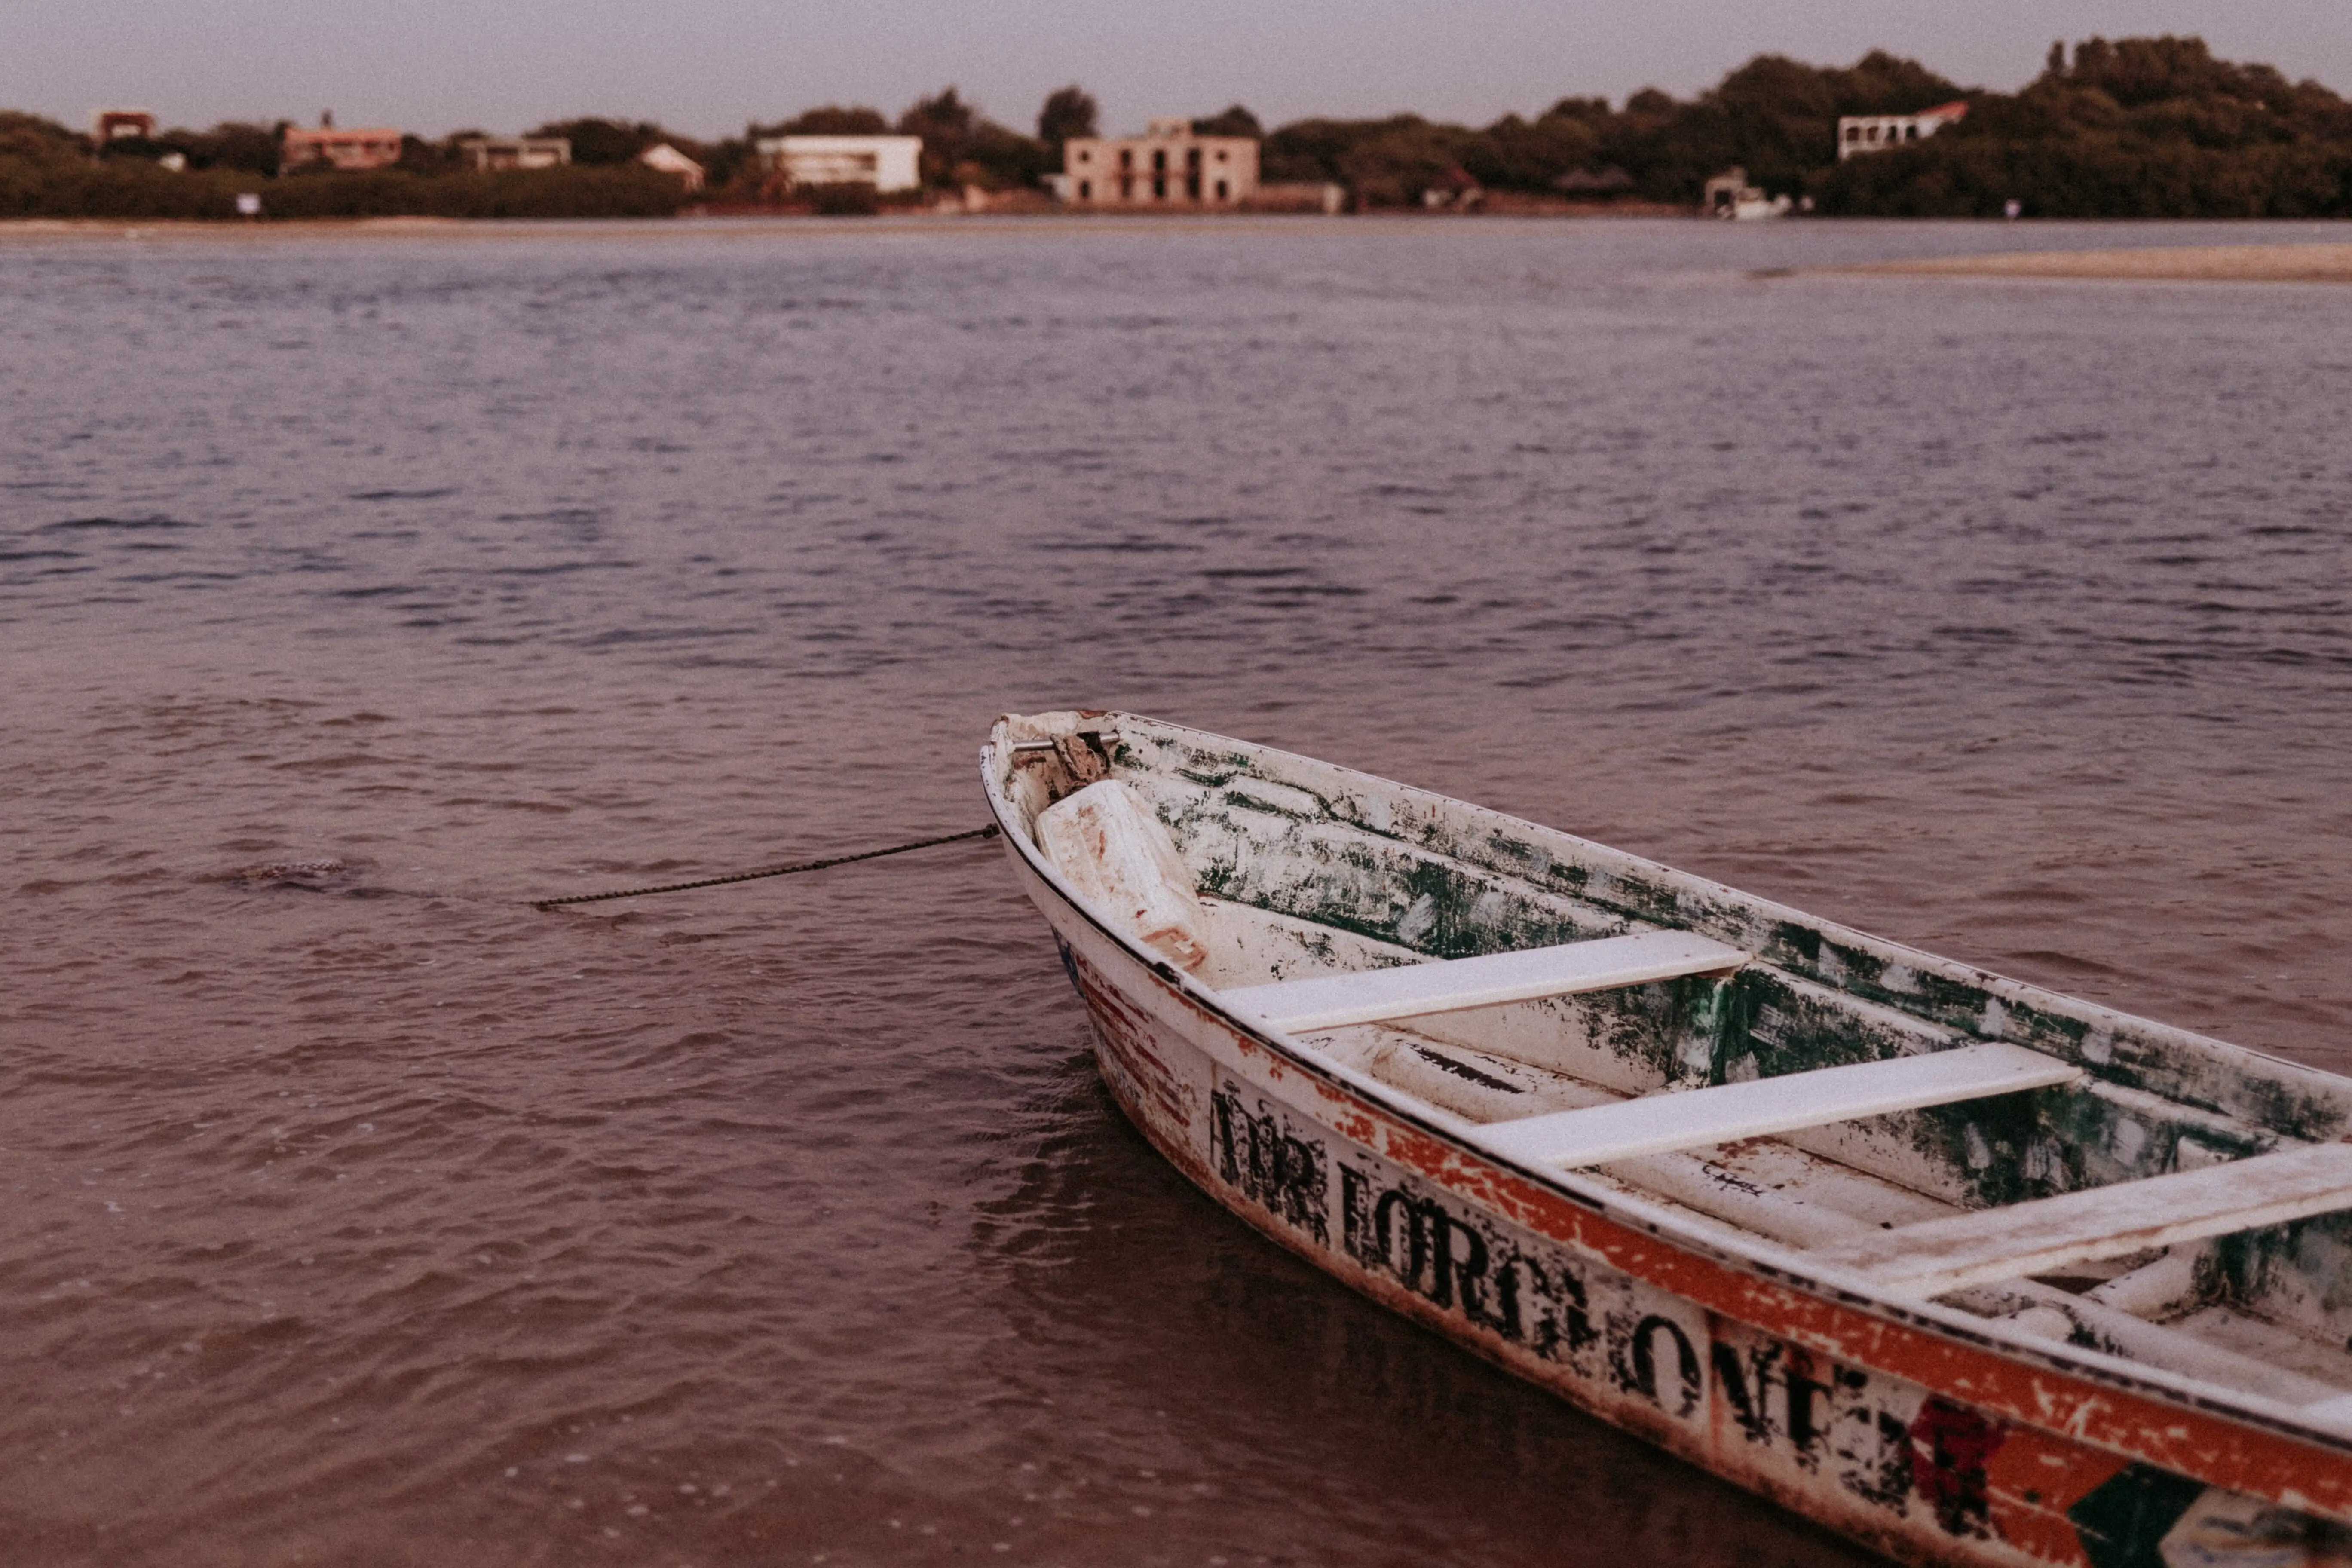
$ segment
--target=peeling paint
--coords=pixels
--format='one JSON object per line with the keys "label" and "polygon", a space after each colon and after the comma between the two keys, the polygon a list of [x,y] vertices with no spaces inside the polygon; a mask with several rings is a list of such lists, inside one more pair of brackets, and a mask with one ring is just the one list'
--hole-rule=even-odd
{"label": "peeling paint", "polygon": [[[2285,1426],[2260,1402],[2158,1370],[2129,1375],[2140,1345],[2206,1331],[2142,1323],[2042,1285],[2011,1307],[1905,1307],[1814,1286],[1721,1218],[1771,1207],[1777,1195],[1727,1165],[1686,1159],[1696,1210],[1642,1187],[1641,1173],[1547,1179],[1496,1165],[1457,1131],[1557,1079],[1621,1095],[1711,1086],[2005,1038],[2084,1067],[2084,1082],[1787,1134],[1786,1145],[1917,1202],[1974,1209],[2130,1181],[2336,1135],[2352,1121],[2352,1085],[1867,937],[1578,839],[1328,766],[1122,715],[1087,716],[1119,777],[1152,802],[1201,886],[1213,934],[1203,996],[1126,948],[1062,894],[1017,832],[1007,841],[1089,1007],[1113,1099],[1178,1166],[1244,1219],[1375,1299],[1680,1454],[1880,1548],[1916,1561],[1980,1563],[2254,1561],[2212,1553],[2289,1543],[2309,1563],[2352,1561],[2352,1441]],[[1695,978],[1423,1020],[1359,1065],[1255,1032],[1218,1010],[1215,987],[1570,942],[1656,926],[1693,930],[1757,955],[1730,980]],[[2352,1390],[2352,1221],[2330,1215],[2213,1241],[2131,1297],[2258,1337]],[[1041,795],[992,760],[991,785],[1016,828]],[[1420,1099],[1394,1087],[1408,1062],[1433,1084]],[[1090,753],[1057,746],[1055,755],[1075,773]],[[2060,1286],[2106,1290],[2102,1274]]]}

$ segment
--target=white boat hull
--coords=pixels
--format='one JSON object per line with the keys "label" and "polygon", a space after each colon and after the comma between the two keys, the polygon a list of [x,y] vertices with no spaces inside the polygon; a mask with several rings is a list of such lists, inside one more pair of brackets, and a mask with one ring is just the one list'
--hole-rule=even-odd
{"label": "white boat hull", "polygon": [[2352,1563],[2352,1472],[2343,1447],[2204,1408],[2159,1388],[2134,1388],[1886,1302],[1806,1282],[1674,1235],[1630,1205],[1512,1170],[1206,1001],[1172,969],[1101,923],[1052,875],[1005,803],[992,794],[1022,886],[1052,926],[1068,973],[1092,1016],[1101,1076],[1126,1115],[1166,1158],[1238,1217],[1362,1293],[1625,1430],[1893,1557],[1919,1563],[2140,1565]]}

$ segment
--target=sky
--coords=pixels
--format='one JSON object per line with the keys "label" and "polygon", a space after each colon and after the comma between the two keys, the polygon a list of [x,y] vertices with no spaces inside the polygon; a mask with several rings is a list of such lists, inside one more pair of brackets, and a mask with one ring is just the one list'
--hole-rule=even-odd
{"label": "sky", "polygon": [[1154,114],[1203,115],[1240,101],[1270,125],[1309,115],[1367,116],[1406,110],[1471,123],[1541,110],[1563,96],[1622,98],[1646,85],[1688,97],[1759,52],[1843,65],[1875,47],[1915,58],[1964,85],[2011,90],[2035,75],[2053,39],[2171,33],[2201,35],[2225,58],[2265,62],[2352,95],[2352,17],[2346,0],[1194,0],[1108,4],[1101,0],[867,0],[856,5],[736,0],[0,0],[0,104],[83,126],[100,107],[151,108],[168,124],[201,127],[224,120],[312,121],[326,108],[345,126],[388,124],[430,137],[465,127],[507,133],[576,114],[655,120],[686,134],[716,138],[824,102],[867,103],[891,113],[950,83],[1003,122],[1028,130],[1046,92],[1075,80],[1098,98],[1107,132],[1138,130]]}

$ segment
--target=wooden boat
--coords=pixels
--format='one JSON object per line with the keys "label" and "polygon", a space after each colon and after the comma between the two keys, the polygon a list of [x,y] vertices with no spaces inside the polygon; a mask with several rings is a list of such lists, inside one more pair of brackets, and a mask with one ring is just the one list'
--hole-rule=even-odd
{"label": "wooden boat", "polygon": [[1126,1115],[1188,1176],[1255,1228],[1373,1298],[1611,1422],[1894,1557],[1917,1563],[2149,1568],[2352,1563],[2352,1081],[2133,1017],[1880,940],[1554,830],[1302,757],[1126,714],[1063,712],[1001,720],[982,755],[986,789],[1023,885],[1047,919],[1097,1029],[1100,1072]]}

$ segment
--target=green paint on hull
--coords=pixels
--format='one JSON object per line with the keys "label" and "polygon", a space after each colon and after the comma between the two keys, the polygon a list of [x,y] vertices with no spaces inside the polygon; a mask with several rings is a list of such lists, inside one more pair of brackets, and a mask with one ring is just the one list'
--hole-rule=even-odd
{"label": "green paint on hull", "polygon": [[[2346,1099],[2286,1070],[2217,1070],[2210,1048],[2159,1026],[2125,1020],[1847,932],[1600,848],[1434,804],[1406,806],[1331,768],[1188,745],[1160,732],[1117,747],[1122,774],[1148,787],[1206,893],[1440,959],[1582,941],[1646,926],[1695,931],[1757,956],[1731,983],[1691,979],[1544,1004],[1653,1084],[1713,1084],[1903,1056],[1956,1042],[2004,1039],[2082,1065],[2096,1082],[2179,1107],[2124,1106],[2086,1088],[2037,1090],[1851,1124],[1857,1137],[1883,1147],[1887,1168],[1932,1172],[1923,1188],[1974,1207],[1994,1205],[2164,1173],[2192,1141],[2202,1158],[2240,1158],[2287,1142],[2335,1138],[2352,1121]],[[2318,1252],[2352,1257],[2352,1219],[2324,1219],[2230,1237],[2206,1276],[2220,1294],[2243,1301],[2284,1289],[2319,1295],[2352,1332],[2352,1304],[2311,1274]]]}

